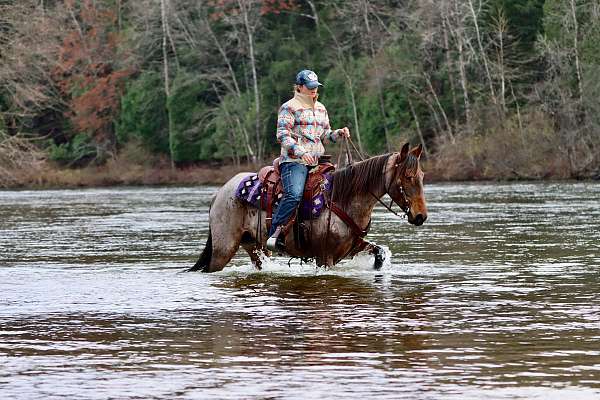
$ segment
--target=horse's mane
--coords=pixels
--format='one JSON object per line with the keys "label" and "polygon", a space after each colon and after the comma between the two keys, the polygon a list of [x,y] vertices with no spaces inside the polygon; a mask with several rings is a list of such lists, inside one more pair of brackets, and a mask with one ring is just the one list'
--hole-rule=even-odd
{"label": "horse's mane", "polygon": [[338,170],[333,173],[333,189],[332,200],[338,204],[343,208],[347,207],[354,196],[357,192],[364,193],[369,191],[374,192],[382,184],[385,173],[384,168],[388,160],[392,153],[382,155],[373,157]]}
{"label": "horse's mane", "polygon": [[[385,174],[385,166],[391,156],[398,153],[389,153],[365,160],[336,171],[333,174],[333,189],[332,200],[344,208],[346,208],[356,193],[376,192],[379,187],[384,184]],[[396,166],[396,168],[402,168],[405,175],[414,177],[418,174],[419,168],[419,159],[413,154],[409,152],[404,159],[401,166]]]}

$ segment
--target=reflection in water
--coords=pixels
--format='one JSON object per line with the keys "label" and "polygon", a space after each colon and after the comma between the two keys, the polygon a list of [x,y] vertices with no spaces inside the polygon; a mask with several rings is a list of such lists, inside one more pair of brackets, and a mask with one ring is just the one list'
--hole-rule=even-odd
{"label": "reflection in water", "polygon": [[431,185],[426,188],[430,211],[428,223],[417,229],[377,209],[370,238],[389,247],[394,255],[391,264],[374,273],[366,256],[327,271],[281,259],[271,260],[262,272],[255,272],[242,252],[224,272],[210,275],[177,273],[197,258],[207,230],[207,210],[214,188],[160,189],[113,189],[70,191],[0,191],[0,390],[4,398],[28,399],[185,398],[430,398],[597,398],[600,394],[600,297],[600,244],[598,184],[571,184],[467,185]]}

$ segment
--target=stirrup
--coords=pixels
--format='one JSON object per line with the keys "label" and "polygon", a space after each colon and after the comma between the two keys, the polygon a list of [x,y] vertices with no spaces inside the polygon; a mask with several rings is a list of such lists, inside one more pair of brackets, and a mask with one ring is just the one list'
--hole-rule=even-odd
{"label": "stirrup", "polygon": [[266,243],[266,248],[271,251],[280,253],[285,251],[285,234],[284,236],[280,238],[281,234],[281,229],[277,228],[273,235],[269,237]]}
{"label": "stirrup", "polygon": [[278,250],[276,244],[277,238],[275,237],[269,237],[266,243],[266,248],[271,251],[273,252],[277,252]]}

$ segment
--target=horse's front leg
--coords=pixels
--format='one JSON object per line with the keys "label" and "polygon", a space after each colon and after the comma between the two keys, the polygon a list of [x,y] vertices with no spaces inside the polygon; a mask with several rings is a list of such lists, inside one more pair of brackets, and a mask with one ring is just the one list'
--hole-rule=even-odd
{"label": "horse's front leg", "polygon": [[242,242],[242,247],[246,250],[248,254],[251,259],[252,263],[257,270],[262,270],[262,261],[260,257],[261,253],[269,257],[271,256],[272,252],[266,249],[261,247],[255,242],[251,243],[246,243]]}
{"label": "horse's front leg", "polygon": [[375,270],[381,269],[385,260],[385,254],[384,249],[380,246],[370,242],[363,240],[359,243],[350,254],[350,257],[353,257],[359,253],[364,251],[370,254],[374,255],[374,261],[373,266]]}
{"label": "horse's front leg", "polygon": [[381,269],[385,260],[385,254],[384,249],[380,246],[374,244],[369,243],[371,248],[370,253],[374,255],[374,263],[373,265],[375,270],[377,270]]}
{"label": "horse's front leg", "polygon": [[315,261],[318,267],[324,267],[325,269],[329,269],[333,267],[336,263],[333,255],[328,253],[329,254],[323,254],[315,255]]}

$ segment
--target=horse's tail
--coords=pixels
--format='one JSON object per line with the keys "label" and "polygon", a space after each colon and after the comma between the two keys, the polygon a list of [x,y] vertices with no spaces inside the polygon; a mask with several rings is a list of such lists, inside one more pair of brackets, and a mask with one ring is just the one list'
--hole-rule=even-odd
{"label": "horse's tail", "polygon": [[189,272],[197,271],[199,270],[203,272],[209,272],[209,268],[212,257],[212,236],[211,231],[209,225],[209,233],[207,241],[205,247],[202,252],[198,260],[195,265],[187,270]]}

